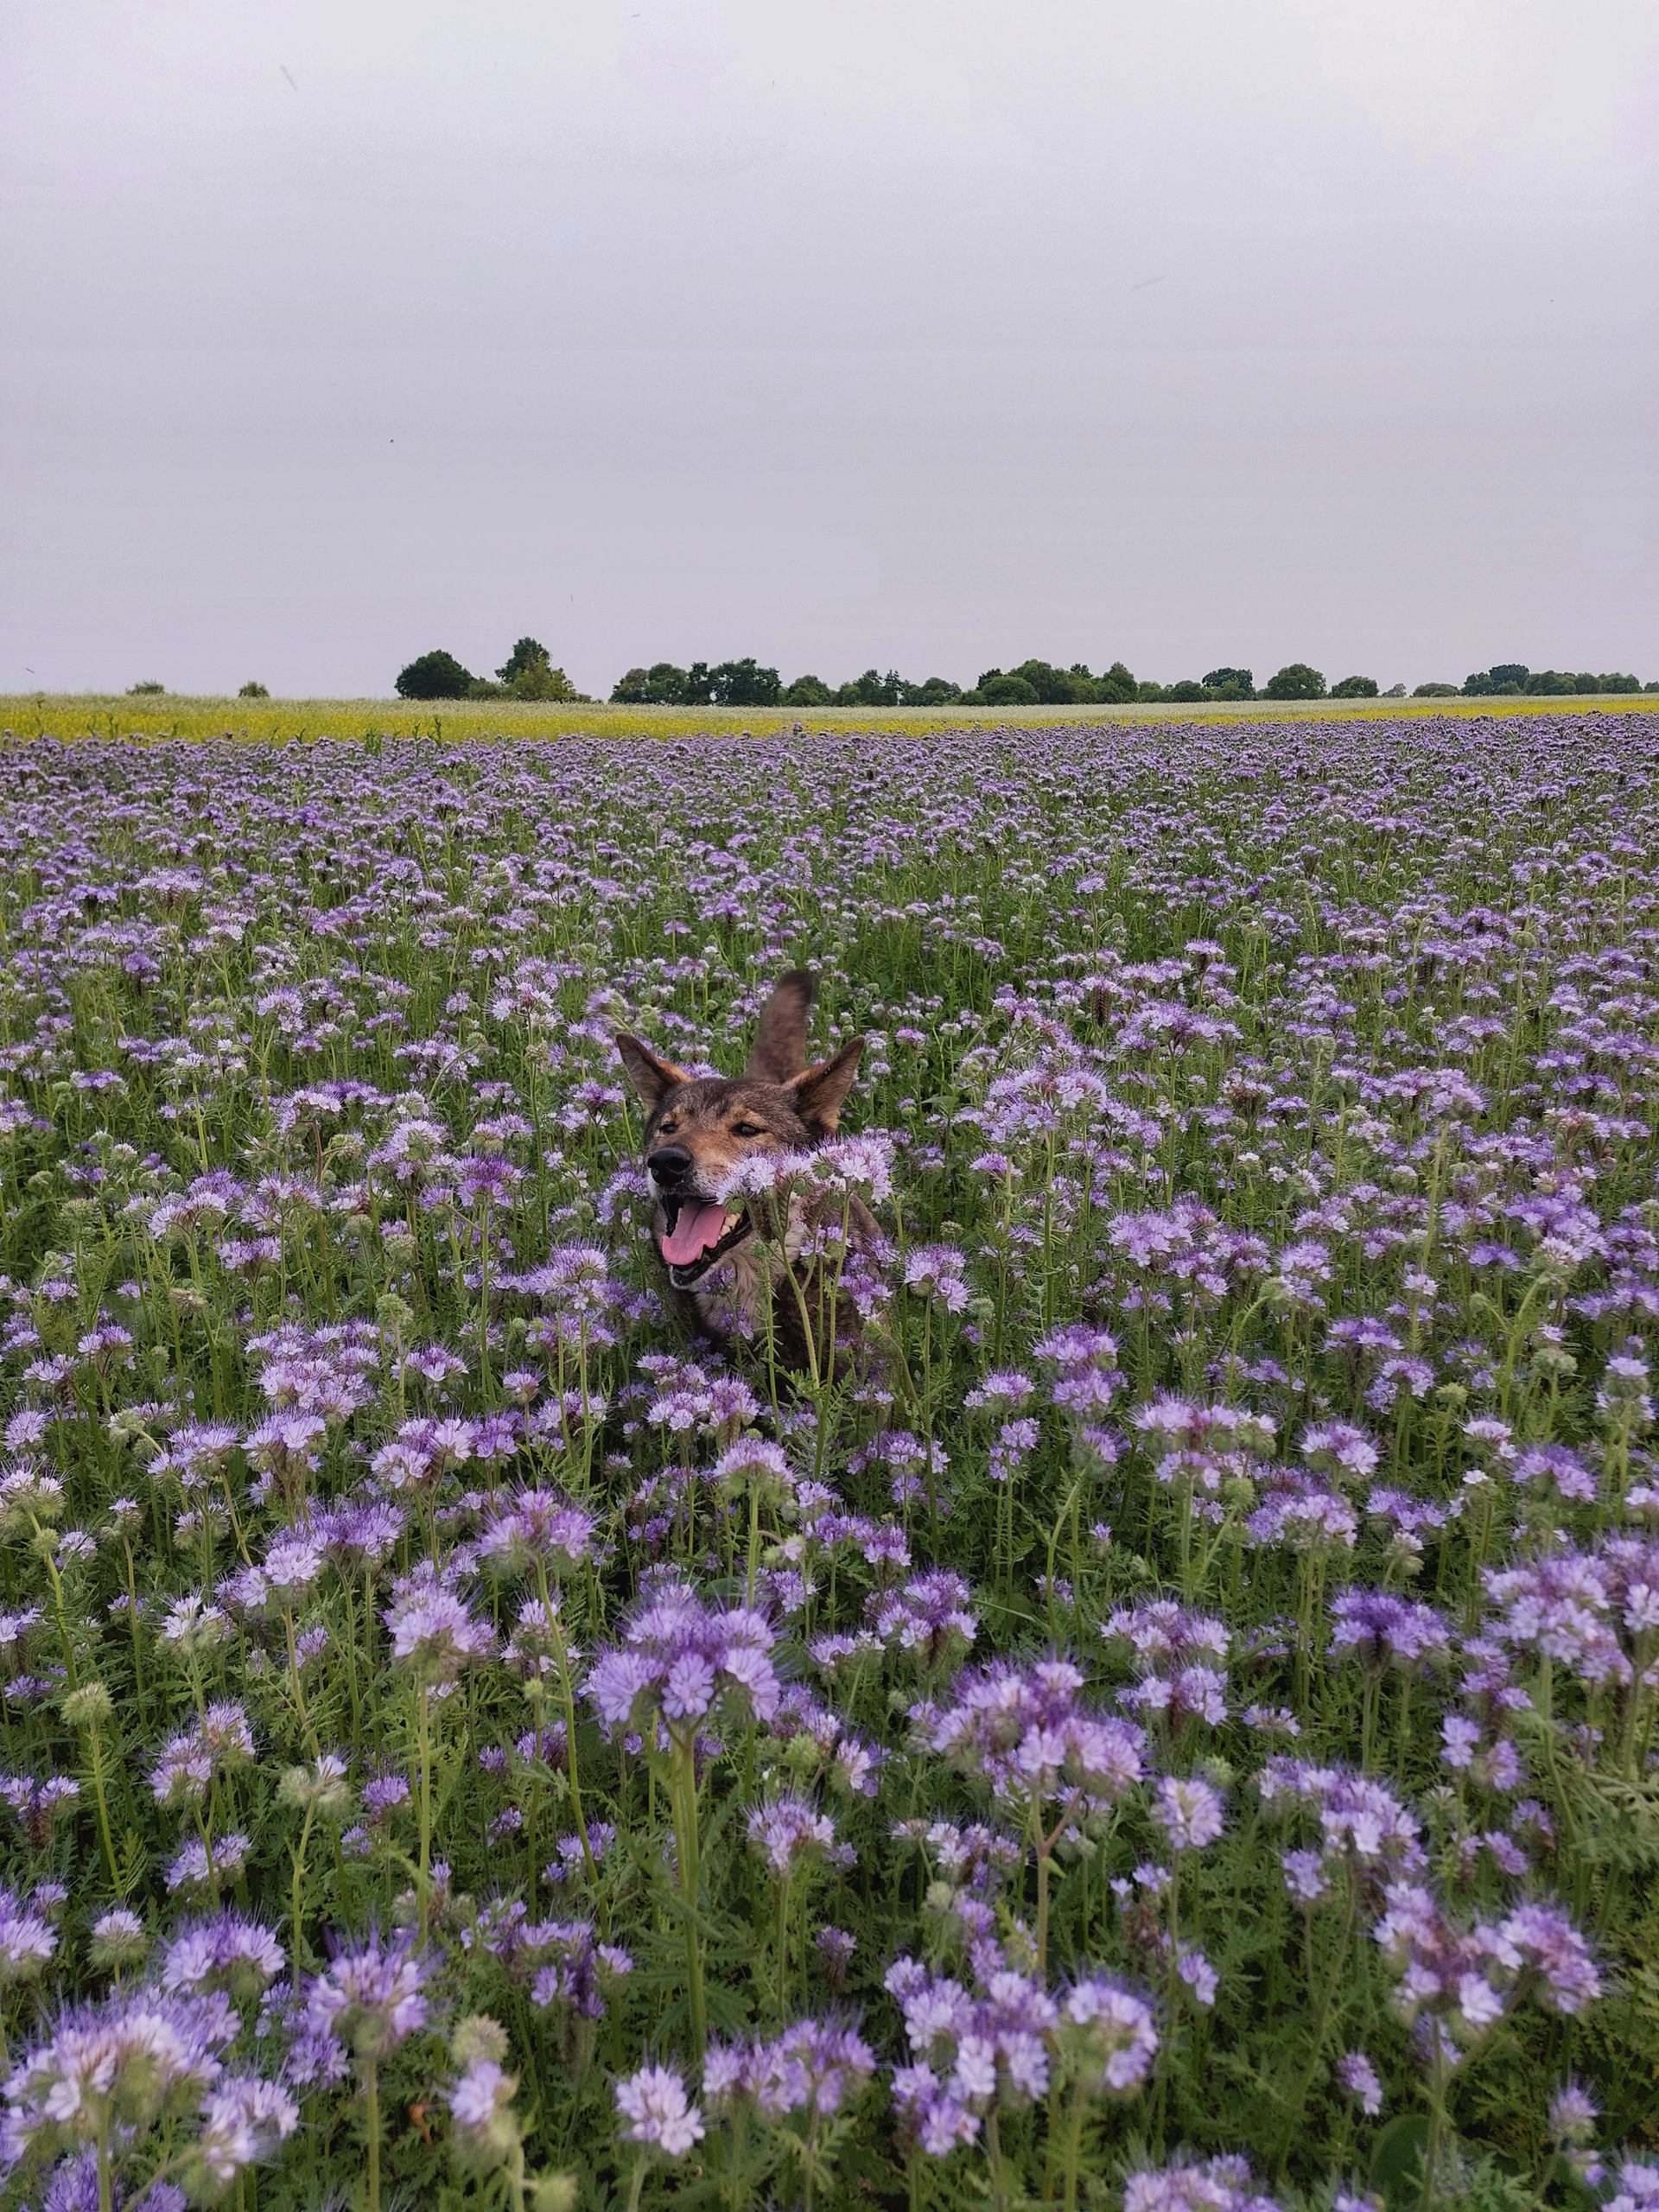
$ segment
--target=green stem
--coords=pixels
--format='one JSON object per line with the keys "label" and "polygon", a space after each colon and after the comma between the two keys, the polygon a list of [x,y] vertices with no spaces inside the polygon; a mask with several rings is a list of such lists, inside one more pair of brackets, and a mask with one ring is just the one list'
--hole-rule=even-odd
{"label": "green stem", "polygon": [[700,1936],[697,1923],[700,1893],[697,1811],[694,1742],[689,1738],[674,1742],[671,1793],[675,1827],[679,1878],[685,1918],[689,2002],[694,2054],[700,2065],[707,2050],[707,2019]]}
{"label": "green stem", "polygon": [[296,1993],[301,1989],[303,1885],[306,1868],[306,1854],[315,1813],[315,1802],[307,1807],[299,1841],[293,1856],[290,1916],[291,1986]]}
{"label": "green stem", "polygon": [[112,1892],[119,1896],[121,1891],[113,1849],[103,1770],[99,1731],[94,1726],[88,1731],[92,1770],[103,1853]]}
{"label": "green stem", "polygon": [[417,1889],[418,1936],[423,1946],[426,1942],[429,1926],[431,1816],[429,1688],[423,1681],[417,1689],[417,1740],[419,1770],[419,1812],[420,1831]]}
{"label": "green stem", "polygon": [[1079,2165],[1086,2110],[1084,2084],[1081,2076],[1074,2084],[1068,2121],[1064,2169],[1064,2212],[1076,2212]]}
{"label": "green stem", "polygon": [[372,2059],[365,2061],[364,2076],[367,2113],[368,2192],[368,2212],[380,2212],[380,2123],[377,2061]]}

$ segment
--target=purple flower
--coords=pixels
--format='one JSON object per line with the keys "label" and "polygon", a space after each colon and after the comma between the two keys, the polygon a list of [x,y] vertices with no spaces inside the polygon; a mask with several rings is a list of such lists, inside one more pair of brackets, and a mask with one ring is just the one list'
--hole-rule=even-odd
{"label": "purple flower", "polygon": [[856,1938],[848,1932],[830,1924],[818,1929],[813,1938],[813,1947],[826,1980],[832,1991],[839,1992],[843,1986],[856,1947]]}
{"label": "purple flower", "polygon": [[24,1906],[9,1889],[0,1889],[0,1986],[35,1980],[54,1955],[59,1941],[55,1931],[41,1914]]}
{"label": "purple flower", "polygon": [[1390,1591],[1352,1587],[1338,1594],[1332,1605],[1333,1649],[1353,1652],[1369,1674],[1380,1675],[1390,1663],[1407,1669],[1449,1650],[1450,1636],[1443,1618],[1432,1606],[1400,1598]]}
{"label": "purple flower", "polygon": [[710,2106],[728,2112],[747,2101],[768,2119],[776,2120],[798,2110],[828,2117],[856,2095],[875,2070],[875,2054],[859,2034],[835,2020],[806,2019],[795,2023],[773,2041],[733,2046],[711,2045],[704,2066],[703,2093]]}
{"label": "purple flower", "polygon": [[227,1910],[210,1919],[188,1927],[168,1942],[161,1955],[161,1986],[170,1993],[200,1993],[213,1988],[224,1988],[236,2002],[245,2002],[255,1995],[283,1967],[283,1953],[274,1935],[264,1924]]}
{"label": "purple flower", "polygon": [[886,1975],[885,1986],[900,2007],[912,2063],[894,2072],[893,2094],[904,2125],[930,2156],[941,2156],[977,2136],[981,2116],[995,2100],[1018,2106],[1045,2095],[1050,2080],[1050,2037],[1059,2019],[1058,2007],[1033,1981],[996,1963],[978,1993],[971,1994],[959,1981],[935,1975],[910,1957],[901,1957]]}
{"label": "purple flower", "polygon": [[1371,2061],[1363,2051],[1356,2050],[1347,2053],[1338,2063],[1336,2069],[1338,2081],[1344,2092],[1355,2101],[1366,2116],[1374,2118],[1381,2112],[1383,2097],[1382,2083]]}
{"label": "purple flower", "polygon": [[176,2109],[203,2096],[221,2079],[221,2052],[236,2038],[238,2019],[224,1998],[171,1997],[152,1989],[137,1989],[61,2012],[48,2032],[27,2050],[5,2083],[4,2160],[10,2165],[23,2158],[60,2155],[108,2138],[118,2126],[133,2149],[168,2104]]}
{"label": "purple flower", "polygon": [[1578,2082],[1569,2082],[1555,2093],[1549,2103],[1547,2126],[1551,2140],[1559,2145],[1589,2142],[1592,2138],[1600,2111],[1591,2094]]}
{"label": "purple flower", "polygon": [[539,2008],[566,2007],[570,2014],[591,2020],[603,2017],[605,2007],[600,1985],[601,1963],[607,1972],[615,1970],[613,1959],[602,1960],[591,1921],[581,1920],[522,1925],[516,1942],[524,1957],[532,1962],[539,1961],[531,1987],[532,2000]]}
{"label": "purple flower", "polygon": [[503,2108],[510,2104],[518,2087],[516,2077],[505,2074],[498,2061],[480,2056],[468,2064],[448,2091],[448,2100],[454,2126],[463,2135],[481,2139]]}
{"label": "purple flower", "polygon": [[496,1640],[487,1624],[474,1620],[463,1602],[429,1567],[396,1586],[395,1603],[382,1616],[392,1637],[393,1662],[408,1667],[417,1680],[430,1685],[452,1683],[465,1667],[494,1656]]}
{"label": "purple flower", "polygon": [[930,1748],[948,1757],[963,1770],[984,1776],[997,1796],[1014,1802],[1066,1801],[1070,1812],[1107,1808],[1142,1777],[1144,1737],[1137,1727],[1114,1716],[1098,1716],[1082,1705],[1083,1672],[1069,1660],[1052,1658],[1022,1668],[1001,1660],[960,1675],[952,1687],[954,1703],[925,1723],[923,1732]]}
{"label": "purple flower", "polygon": [[629,2124],[622,2130],[625,2139],[654,2149],[672,2158],[681,2158],[706,2133],[700,2109],[689,2102],[683,2077],[671,2068],[648,2065],[617,2082],[614,2097],[619,2113]]}
{"label": "purple flower", "polygon": [[1254,2191],[1249,2168],[1243,2157],[1225,2156],[1197,2162],[1179,2159],[1161,2169],[1143,2169],[1130,2172],[1124,2187],[1124,2212],[1280,2212],[1274,2198]]}
{"label": "purple flower", "polygon": [[1202,1849],[1220,1836],[1224,1825],[1224,1798],[1209,1783],[1198,1777],[1181,1778],[1165,1777],[1158,1783],[1152,1811],[1153,1820],[1163,1832],[1173,1853]]}
{"label": "purple flower", "polygon": [[1548,2008],[1571,2017],[1602,1994],[1601,1978],[1588,1942],[1558,1908],[1543,1903],[1523,1904],[1498,1924],[1494,1940],[1497,1957],[1536,1980],[1539,1997]]}
{"label": "purple flower", "polygon": [[851,1864],[851,1853],[836,1850],[835,1822],[799,1796],[787,1796],[751,1811],[747,1827],[750,1843],[773,1874],[785,1880],[804,1861],[823,1854],[841,1864]]}
{"label": "purple flower", "polygon": [[762,1613],[746,1607],[719,1609],[705,1606],[688,1585],[674,1581],[660,1588],[643,1601],[627,1623],[622,1644],[601,1654],[590,1669],[586,1691],[605,1726],[614,1733],[628,1725],[637,1728],[653,1713],[688,1741],[720,1701],[766,1722],[776,1713],[780,1688],[772,1663],[772,1630]]}
{"label": "purple flower", "polygon": [[972,1294],[965,1278],[966,1257],[957,1248],[943,1244],[914,1248],[906,1257],[903,1276],[906,1286],[934,1299],[950,1313],[964,1310]]}
{"label": "purple flower", "polygon": [[534,1571],[537,1566],[553,1576],[573,1572],[591,1558],[598,1516],[549,1490],[527,1489],[519,1491],[493,1510],[479,1548],[483,1558],[502,1573],[520,1573]]}
{"label": "purple flower", "polygon": [[882,1642],[917,1654],[925,1669],[932,1673],[962,1657],[972,1644],[977,1633],[977,1618],[970,1609],[972,1588],[963,1577],[947,1569],[934,1569],[914,1577],[899,1591],[872,1598],[869,1612],[874,1632]]}
{"label": "purple flower", "polygon": [[1559,1498],[1568,1503],[1594,1503],[1598,1492],[1597,1478],[1579,1453],[1561,1446],[1544,1443],[1522,1449],[1510,1471],[1511,1481],[1544,1491],[1553,1490]]}
{"label": "purple flower", "polygon": [[1424,1862],[1419,1821],[1383,1784],[1342,1767],[1321,1767],[1280,1754],[1267,1760],[1256,1780],[1264,1805],[1300,1805],[1317,1813],[1324,1856],[1327,1863],[1350,1861],[1362,1867],[1413,1871]]}
{"label": "purple flower", "polygon": [[314,2033],[329,2036],[347,2046],[359,2063],[378,2063],[396,2050],[410,2033],[426,2025],[429,2010],[423,1989],[428,1970],[415,1951],[413,1935],[406,1932],[384,1942],[378,1929],[372,1928],[366,1938],[354,1946],[343,1946],[324,1972],[310,1979],[306,1989],[305,2026]]}
{"label": "purple flower", "polygon": [[1601,1560],[1568,1548],[1510,1569],[1486,1571],[1487,1595],[1500,1611],[1490,1631],[1501,1642],[1535,1653],[1566,1668],[1592,1687],[1629,1682],[1633,1672],[1611,1620],[1613,1599],[1608,1575]]}
{"label": "purple flower", "polygon": [[1062,2000],[1059,2040],[1071,2056],[1079,2076],[1094,2094],[1128,2095],[1142,2086],[1160,2044],[1152,2007],[1145,1999],[1109,1976],[1096,1974],[1077,1981]]}
{"label": "purple flower", "polygon": [[223,2077],[201,2101],[202,2128],[191,2154],[191,2164],[205,2173],[213,2189],[224,2190],[246,2166],[271,2158],[280,2143],[292,2135],[300,2120],[297,2105],[280,2084],[250,2076]]}

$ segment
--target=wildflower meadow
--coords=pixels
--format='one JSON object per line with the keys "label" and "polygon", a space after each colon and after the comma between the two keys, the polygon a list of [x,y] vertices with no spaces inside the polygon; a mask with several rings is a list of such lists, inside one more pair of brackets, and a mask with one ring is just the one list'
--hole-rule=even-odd
{"label": "wildflower meadow", "polygon": [[[1659,2212],[1659,1476],[1649,1366],[1659,1303],[1659,721],[1602,714],[629,743],[10,746],[0,788],[0,2207],[52,2212],[700,2206],[1154,2212]],[[719,1344],[688,1338],[668,1301],[618,1028],[683,1068],[736,1073],[772,982],[804,964],[817,976],[813,1052],[868,1040],[840,1131],[766,1170],[774,1192],[811,1188],[825,1264],[856,1201],[880,1236],[841,1276],[842,1346],[791,1373],[770,1327]]]}

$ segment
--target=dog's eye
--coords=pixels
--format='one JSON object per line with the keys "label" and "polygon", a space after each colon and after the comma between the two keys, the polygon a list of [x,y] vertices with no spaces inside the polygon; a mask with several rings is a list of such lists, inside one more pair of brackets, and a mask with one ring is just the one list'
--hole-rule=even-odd
{"label": "dog's eye", "polygon": [[677,1121],[671,1117],[659,1123],[657,1134],[660,1136],[665,1136],[672,1134],[678,1127]]}
{"label": "dog's eye", "polygon": [[767,1135],[765,1126],[747,1121],[732,1125],[733,1134],[746,1139]]}

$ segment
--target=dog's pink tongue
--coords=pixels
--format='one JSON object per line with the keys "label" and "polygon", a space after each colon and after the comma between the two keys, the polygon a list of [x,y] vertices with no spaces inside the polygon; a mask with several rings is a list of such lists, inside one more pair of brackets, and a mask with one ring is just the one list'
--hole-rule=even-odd
{"label": "dog's pink tongue", "polygon": [[672,1266],[690,1265],[706,1250],[717,1244],[726,1230],[728,1218],[724,1209],[717,1204],[693,1205],[683,1204],[673,1231],[660,1240],[664,1260]]}

